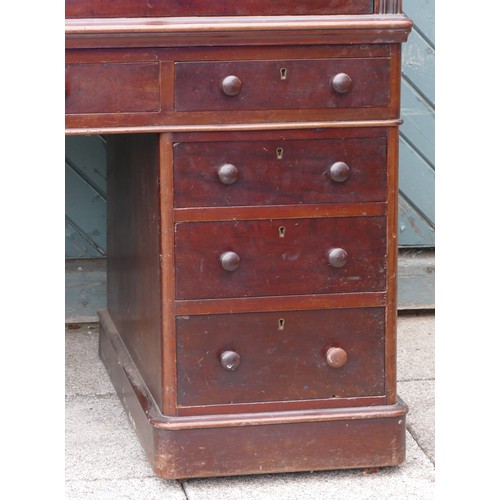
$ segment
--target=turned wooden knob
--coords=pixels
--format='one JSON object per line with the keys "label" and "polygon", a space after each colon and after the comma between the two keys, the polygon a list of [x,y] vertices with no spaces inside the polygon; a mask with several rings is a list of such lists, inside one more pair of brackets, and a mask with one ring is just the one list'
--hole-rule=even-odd
{"label": "turned wooden knob", "polygon": [[347,355],[346,351],[339,347],[332,347],[328,349],[326,355],[326,359],[329,366],[333,368],[339,368],[343,366],[347,361]]}
{"label": "turned wooden knob", "polygon": [[237,181],[239,176],[239,172],[237,168],[233,165],[228,163],[223,165],[218,168],[217,172],[219,179],[223,184],[227,185],[231,185]]}
{"label": "turned wooden knob", "polygon": [[240,258],[237,253],[231,251],[227,251],[220,255],[220,262],[223,269],[227,271],[234,271],[239,268],[240,262]]}
{"label": "turned wooden knob", "polygon": [[221,364],[224,369],[229,371],[233,371],[237,369],[240,363],[240,356],[237,352],[231,351],[224,351],[220,356],[220,360]]}
{"label": "turned wooden knob", "polygon": [[348,254],[344,249],[340,248],[332,248],[328,254],[328,259],[331,266],[335,268],[339,268],[345,266],[347,262]]}
{"label": "turned wooden knob", "polygon": [[233,96],[237,95],[240,91],[242,87],[242,82],[237,76],[231,75],[226,77],[222,80],[222,84],[221,84],[223,92],[228,96]]}
{"label": "turned wooden knob", "polygon": [[332,82],[333,87],[336,92],[343,94],[347,92],[351,89],[352,84],[352,80],[348,74],[344,73],[339,73],[333,77]]}
{"label": "turned wooden knob", "polygon": [[339,161],[334,163],[330,168],[330,176],[334,182],[344,182],[348,178],[350,174],[350,170],[348,165],[344,162]]}

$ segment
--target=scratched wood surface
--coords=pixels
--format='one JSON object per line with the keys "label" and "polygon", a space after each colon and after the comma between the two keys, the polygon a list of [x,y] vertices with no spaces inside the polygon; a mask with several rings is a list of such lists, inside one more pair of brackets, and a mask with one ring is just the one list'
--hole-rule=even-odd
{"label": "scratched wood surface", "polygon": [[201,0],[171,0],[167,1],[149,0],[136,1],[126,0],[115,0],[111,2],[103,2],[99,0],[66,0],[66,17],[70,18],[95,17],[113,17],[184,16],[189,15],[194,11],[201,15],[285,15],[328,14],[367,14],[374,11],[374,0],[308,0],[308,2],[289,2],[285,0],[274,0],[270,2],[265,0],[243,0],[236,2],[228,0],[213,0],[209,2]]}
{"label": "scratched wood surface", "polygon": [[[333,309],[329,310],[187,316],[177,316],[177,349],[179,404],[183,406],[290,400],[342,398],[384,395],[384,308],[365,308],[361,309]],[[337,346],[347,351],[347,360],[344,366],[336,368],[329,366],[325,359],[327,348]],[[237,370],[220,370],[220,356],[223,351],[234,351],[241,359]],[[290,359],[296,360],[290,371]],[[310,333],[313,324],[314,335]],[[331,325],[335,325],[334,334]]]}

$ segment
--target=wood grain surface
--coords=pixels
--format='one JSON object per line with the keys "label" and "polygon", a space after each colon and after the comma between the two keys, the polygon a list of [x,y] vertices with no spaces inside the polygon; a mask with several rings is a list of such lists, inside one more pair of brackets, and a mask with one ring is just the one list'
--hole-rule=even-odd
{"label": "wood grain surface", "polygon": [[337,14],[368,14],[374,12],[373,0],[308,0],[308,2],[291,2],[287,0],[275,0],[271,2],[264,0],[240,0],[236,2],[228,0],[191,0],[187,2],[183,0],[114,0],[110,2],[104,2],[97,0],[88,0],[84,2],[77,0],[66,0],[66,18],[117,17],[191,16],[272,15]]}
{"label": "wood grain surface", "polygon": [[[329,204],[386,201],[386,141],[384,137],[295,140],[285,138],[269,141],[264,134],[261,139],[247,142],[223,142],[177,143],[174,147],[174,183],[176,207],[242,206],[248,205]],[[336,182],[330,177],[329,168],[338,161],[346,162],[350,170],[349,177],[341,182]],[[237,172],[237,179],[229,185],[222,182],[218,174],[218,169],[227,164],[233,165]]]}
{"label": "wood grain surface", "polygon": [[[178,402],[180,406],[291,400],[340,398],[384,395],[384,329],[385,321],[383,308],[366,308],[313,311],[297,311],[177,317]],[[347,354],[347,362],[342,368],[331,368],[326,362],[326,350],[333,346],[342,348]],[[221,366],[220,357],[224,351],[233,351],[241,357],[240,365],[233,371],[229,371]]]}
{"label": "wood grain surface", "polygon": [[[192,223],[177,223],[176,228],[176,299],[289,295],[363,291],[381,291],[385,289],[386,266],[386,222],[384,217],[354,217],[350,218],[336,218]],[[347,264],[341,268],[333,268],[328,262],[328,251],[335,247],[343,248],[349,255]],[[242,262],[237,270],[229,272],[222,268],[219,259],[221,254],[227,251],[237,252]],[[280,238],[280,228],[285,228],[285,236]]]}

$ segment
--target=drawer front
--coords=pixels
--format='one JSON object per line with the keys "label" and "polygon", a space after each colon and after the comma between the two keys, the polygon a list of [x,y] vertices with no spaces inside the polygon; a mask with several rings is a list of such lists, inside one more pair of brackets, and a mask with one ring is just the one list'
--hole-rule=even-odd
{"label": "drawer front", "polygon": [[[383,308],[348,309],[262,313],[255,313],[177,317],[177,336],[178,404],[182,406],[335,398],[384,395],[384,312]],[[328,355],[333,366],[327,361]]]}
{"label": "drawer front", "polygon": [[90,64],[66,64],[66,114],[94,113],[149,112],[160,111],[160,104],[159,63],[112,63]]}
{"label": "drawer front", "polygon": [[342,292],[381,291],[385,289],[386,221],[384,217],[348,217],[342,218],[293,219],[279,220],[184,223],[177,223],[175,229],[176,299],[189,299],[258,296],[318,294]]}
{"label": "drawer front", "polygon": [[174,145],[174,177],[175,207],[310,204],[385,201],[387,184],[386,159],[386,137],[367,137],[365,138],[305,140],[265,140],[241,142],[182,143]]}
{"label": "drawer front", "polygon": [[206,62],[180,62],[175,64],[175,108],[179,111],[216,111],[278,109],[304,109],[380,107],[388,106],[390,100],[389,81],[389,58],[354,59],[338,59]]}
{"label": "drawer front", "polygon": [[104,2],[100,0],[66,0],[66,18],[95,17],[135,17],[158,16],[208,16],[255,15],[285,15],[366,14],[373,13],[373,0],[310,0],[306,2],[285,0],[240,0],[236,2],[231,0],[166,0],[162,1],[140,0],[127,0]]}

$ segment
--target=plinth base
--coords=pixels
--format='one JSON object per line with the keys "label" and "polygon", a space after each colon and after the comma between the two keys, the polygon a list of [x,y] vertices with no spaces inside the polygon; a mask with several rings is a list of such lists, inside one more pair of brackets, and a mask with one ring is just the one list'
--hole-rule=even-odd
{"label": "plinth base", "polygon": [[154,471],[158,476],[171,479],[252,474],[392,466],[400,464],[405,459],[405,419],[408,407],[400,400],[394,405],[317,410],[270,412],[223,415],[172,417],[161,414],[122,341],[107,311],[101,311],[99,353]]}

